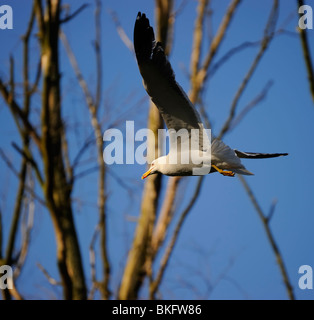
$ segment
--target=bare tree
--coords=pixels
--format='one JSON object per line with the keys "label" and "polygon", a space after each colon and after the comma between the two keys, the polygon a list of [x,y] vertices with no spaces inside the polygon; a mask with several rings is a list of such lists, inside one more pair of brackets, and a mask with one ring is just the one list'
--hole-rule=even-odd
{"label": "bare tree", "polygon": [[[98,289],[102,298],[136,299],[147,278],[149,299],[156,298],[183,225],[199,197],[204,177],[197,178],[194,190],[185,208],[180,213],[175,205],[179,195],[178,190],[185,178],[173,177],[166,179],[160,175],[154,175],[145,181],[137,224],[118,287],[116,297],[108,247],[107,203],[108,195],[107,177],[109,169],[103,160],[104,145],[102,135],[107,124],[100,111],[103,106],[104,96],[102,49],[101,0],[95,0],[95,39],[93,43],[96,65],[95,73],[96,85],[90,85],[84,76],[66,34],[61,28],[63,24],[71,22],[88,5],[83,5],[71,14],[66,13],[66,7],[61,5],[61,0],[34,1],[28,25],[23,38],[23,87],[22,102],[17,98],[14,59],[10,58],[9,82],[0,77],[0,92],[15,121],[21,142],[11,144],[21,159],[19,170],[0,148],[0,157],[19,180],[8,239],[4,239],[3,230],[2,208],[0,208],[0,264],[9,264],[15,267],[14,290],[3,290],[3,299],[27,299],[20,290],[17,281],[29,248],[34,214],[37,204],[45,208],[51,218],[55,236],[57,264],[60,279],[54,279],[42,264],[37,265],[52,286],[61,286],[64,299],[93,299]],[[241,1],[231,0],[215,34],[211,38],[210,44],[206,47],[205,27],[212,15],[211,0],[198,0],[191,46],[189,77],[189,97],[199,110],[205,123],[210,127],[211,119],[202,101],[202,95],[205,91],[212,75],[223,63],[249,44],[240,45],[230,51],[217,62],[213,62],[227,34]],[[60,39],[64,47],[74,72],[79,87],[82,91],[90,117],[90,134],[76,153],[74,160],[70,160],[71,147],[68,143],[69,139],[62,113],[62,93],[60,67]],[[78,240],[79,229],[75,225],[73,217],[74,211],[72,192],[78,180],[91,172],[97,172],[97,202],[98,220],[89,246],[91,278],[88,284],[83,268],[83,262]],[[217,137],[222,138],[241,122],[242,118],[267,95],[271,81],[267,83],[258,95],[239,112],[239,102],[276,33],[276,20],[279,8],[278,1],[274,0],[261,40],[254,43],[259,49],[235,94],[225,121]],[[175,21],[179,16],[180,10],[184,10],[184,4],[175,12],[175,1],[155,0],[156,37],[162,44],[167,55],[171,55]],[[260,218],[272,249],[275,255],[290,299],[294,299],[293,289],[289,280],[283,258],[269,224],[274,212],[273,205],[269,215],[264,214],[252,190],[242,177],[241,181]],[[154,134],[154,139],[148,139],[148,161],[149,164],[164,146],[156,144],[158,131],[165,126],[156,105],[150,102],[147,126]],[[29,42],[37,22],[39,50],[37,70],[31,74],[29,66]],[[81,158],[92,145],[95,157],[90,160],[91,168],[81,175],[75,174]],[[32,96],[40,94],[40,118],[37,124],[31,116],[33,111]],[[118,17],[113,15],[120,36],[128,48],[132,51],[132,43],[118,21]],[[22,246],[17,250],[18,232],[22,232]],[[41,187],[41,195],[35,192],[35,183]],[[96,271],[97,263],[101,264],[101,277]],[[306,38],[301,35],[303,46],[306,53]],[[99,256],[96,255],[97,238],[99,246]],[[117,178],[121,187],[125,187],[121,179]],[[174,217],[177,213],[179,217],[176,223]],[[163,186],[166,192],[162,199]],[[161,257],[160,261],[156,258],[158,253]]]}
{"label": "bare tree", "polygon": [[[28,118],[30,96],[28,78],[24,79],[26,108],[23,110],[14,99],[13,92],[9,92],[4,83],[0,80],[0,88],[3,97],[10,107],[12,113],[27,134],[24,139],[32,138],[36,145],[41,156],[41,166],[36,162],[28,147],[28,142],[23,146],[28,150],[24,161],[28,162],[34,167],[45,198],[45,202],[52,220],[55,232],[57,251],[57,261],[65,299],[86,299],[86,288],[79,245],[73,219],[71,196],[73,184],[66,171],[64,155],[62,148],[63,133],[63,126],[61,115],[59,56],[59,31],[61,22],[60,13],[60,1],[48,1],[44,8],[40,0],[34,0],[33,11],[37,20],[39,42],[41,50],[42,90],[41,125],[40,135]],[[23,59],[27,60],[27,54],[25,50]],[[39,167],[43,167],[43,173],[39,172]]]}

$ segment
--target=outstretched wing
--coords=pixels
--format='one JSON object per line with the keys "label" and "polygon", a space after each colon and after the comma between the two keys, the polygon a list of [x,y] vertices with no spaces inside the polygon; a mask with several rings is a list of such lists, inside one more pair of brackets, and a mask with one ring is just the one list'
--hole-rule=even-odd
{"label": "outstretched wing", "polygon": [[176,132],[184,128],[188,130],[190,138],[191,133],[191,129],[198,129],[200,133],[199,138],[199,150],[208,149],[208,145],[203,145],[203,131],[204,127],[201,121],[198,113],[193,105],[179,84],[176,82],[174,73],[168,60],[160,43],[155,41],[154,32],[145,15],[139,12],[135,23],[134,34],[134,46],[137,60],[140,72],[143,78],[144,87],[161,114],[170,133],[170,129],[174,129]]}

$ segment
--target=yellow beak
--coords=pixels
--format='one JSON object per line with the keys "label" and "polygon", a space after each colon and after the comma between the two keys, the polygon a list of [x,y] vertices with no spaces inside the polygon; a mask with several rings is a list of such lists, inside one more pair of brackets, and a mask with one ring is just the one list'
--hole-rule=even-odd
{"label": "yellow beak", "polygon": [[143,174],[141,178],[141,179],[145,179],[148,175],[149,176],[152,170],[152,168],[151,168]]}

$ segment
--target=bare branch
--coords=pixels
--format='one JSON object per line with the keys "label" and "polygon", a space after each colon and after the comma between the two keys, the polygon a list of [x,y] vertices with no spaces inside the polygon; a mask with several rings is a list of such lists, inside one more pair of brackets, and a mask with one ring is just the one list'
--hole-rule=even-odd
{"label": "bare branch", "polygon": [[95,105],[96,111],[99,108],[101,100],[102,78],[102,69],[101,48],[101,2],[100,0],[96,0],[95,22],[95,30],[96,36],[94,44],[96,59],[96,73],[97,77],[96,82],[96,92]]}
{"label": "bare branch", "polygon": [[208,76],[208,71],[212,61],[218,50],[224,38],[236,9],[241,1],[242,0],[233,0],[229,6],[226,12],[216,34],[211,43],[207,56],[206,56],[201,68],[199,70],[197,76],[192,83],[192,87],[190,95],[191,100],[195,102]]}
{"label": "bare branch", "polygon": [[29,90],[29,94],[31,95],[36,92],[41,75],[41,60],[39,60],[37,65],[37,69],[34,81],[32,86]]}
{"label": "bare branch", "polygon": [[41,139],[35,129],[29,121],[28,118],[13,98],[12,98],[2,80],[0,78],[0,92],[6,102],[10,107],[13,114],[14,115],[18,116],[18,117],[23,123],[25,127],[29,132],[30,137],[31,136],[41,152]]}
{"label": "bare branch", "polygon": [[[298,28],[303,52],[303,54],[306,67],[310,91],[312,97],[313,103],[314,101],[314,72],[312,58],[311,60],[310,48],[309,44],[306,30],[304,29]],[[304,1],[302,0],[296,0],[298,1],[298,5],[299,7],[304,5]],[[301,17],[301,12],[300,15]]]}
{"label": "bare branch", "polygon": [[64,156],[65,169],[67,176],[67,181],[68,181],[70,186],[72,186],[74,181],[73,176],[73,168],[71,165],[70,161],[68,144],[66,136],[66,131],[64,127],[61,128],[62,132],[62,148]]}
{"label": "bare branch", "polygon": [[86,8],[90,5],[88,4],[84,4],[82,5],[75,11],[71,14],[67,16],[63,19],[60,20],[60,24],[63,24],[71,20],[75,17]]}
{"label": "bare branch", "polygon": [[233,48],[232,48],[225,53],[217,62],[213,63],[212,67],[209,70],[209,77],[211,77],[211,79],[218,69],[232,57],[237,53],[247,48],[258,46],[261,42],[262,41],[249,42],[251,41],[246,41],[237,46]]}
{"label": "bare branch", "polygon": [[272,203],[268,214],[266,218],[267,219],[267,223],[270,223],[271,218],[272,218],[275,211],[275,210],[277,203],[277,199],[274,199]]}
{"label": "bare branch", "polygon": [[238,176],[252,203],[262,223],[267,236],[267,238],[275,255],[277,263],[278,263],[279,267],[288,295],[291,300],[295,299],[292,286],[290,282],[282,256],[282,255],[276,242],[275,241],[274,237],[269,225],[270,219],[273,215],[274,205],[270,212],[270,214],[266,217],[257,201],[256,197],[254,195],[252,190],[249,186],[244,177],[240,175]]}
{"label": "bare branch", "polygon": [[237,106],[240,99],[242,95],[258,65],[268,46],[274,35],[276,20],[278,13],[278,1],[274,0],[273,5],[268,20],[267,24],[264,31],[264,36],[260,46],[260,48],[253,62],[243,80],[232,102],[230,110],[229,115],[222,128],[218,136],[219,140],[226,134],[229,129],[232,122],[235,116]]}
{"label": "bare branch", "polygon": [[239,114],[237,117],[235,117],[233,121],[232,121],[228,130],[228,133],[230,133],[243,119],[250,110],[255,107],[265,99],[267,95],[269,90],[271,87],[273,83],[272,81],[268,81],[267,83],[261,92],[251,101],[247,104]]}
{"label": "bare branch", "polygon": [[[4,161],[9,168],[14,174],[18,179],[20,179],[20,175],[16,169],[14,167],[12,163],[8,158],[3,150],[0,147],[0,156]],[[38,195],[37,195],[31,187],[27,185],[25,185],[25,189],[32,194],[33,197],[41,204],[45,207],[47,206],[46,202]]]}
{"label": "bare branch", "polygon": [[12,142],[12,145],[17,152],[22,155],[22,156],[33,168],[34,169],[37,176],[39,182],[42,187],[44,183],[44,182],[41,174],[39,170],[39,168],[36,162],[32,156],[31,154],[27,153],[18,147],[16,143],[14,142]]}
{"label": "bare branch", "polygon": [[192,81],[194,81],[194,79],[197,75],[198,74],[201,55],[201,52],[203,40],[203,35],[204,17],[207,6],[209,2],[209,0],[200,0],[199,4],[197,9],[198,13],[195,23],[194,31],[193,36],[193,42],[191,60],[191,73]]}
{"label": "bare branch", "polygon": [[122,26],[119,20],[116,12],[112,10],[108,10],[110,15],[112,19],[115,24],[117,32],[120,38],[125,45],[134,56],[135,56],[135,54],[132,41],[130,40]]}
{"label": "bare branch", "polygon": [[90,133],[81,147],[78,151],[75,157],[74,158],[72,165],[72,170],[74,171],[78,165],[79,163],[79,161],[83,155],[91,145],[95,143],[94,131],[93,133],[92,131],[91,135]]}
{"label": "bare branch", "polygon": [[89,254],[91,271],[91,275],[92,287],[90,291],[89,298],[89,299],[93,299],[95,291],[98,287],[98,285],[96,275],[96,265],[95,252],[94,248],[97,236],[99,233],[99,225],[98,223],[93,234],[91,242],[89,248]]}
{"label": "bare branch", "polygon": [[[25,215],[26,219],[24,219],[22,226],[22,246],[17,260],[16,267],[14,271],[14,276],[15,280],[16,280],[20,273],[24,264],[28,251],[28,250],[30,243],[30,239],[31,231],[33,227],[35,210],[35,203],[34,199],[31,194],[25,202],[25,208],[27,208],[27,212]],[[33,188],[35,188],[35,184],[30,173],[28,175],[30,181],[29,185]]]}
{"label": "bare branch", "polygon": [[22,163],[20,177],[18,190],[15,204],[14,211],[12,217],[12,222],[9,235],[8,242],[6,250],[6,263],[10,265],[12,264],[13,260],[13,251],[15,247],[15,243],[17,236],[17,231],[20,218],[24,192],[25,188],[26,168],[26,163],[24,160]]}
{"label": "bare branch", "polygon": [[42,41],[43,35],[44,31],[45,33],[44,15],[42,5],[42,1],[40,0],[34,0],[33,4],[36,18],[37,18],[37,22],[38,26],[39,34],[40,41]]}
{"label": "bare branch", "polygon": [[37,267],[42,271],[44,275],[47,279],[50,284],[54,286],[59,285],[61,285],[61,282],[59,282],[49,275],[48,271],[39,263],[37,261]]}
{"label": "bare branch", "polygon": [[71,48],[66,36],[62,30],[60,29],[59,35],[62,42],[68,55],[71,64],[76,76],[83,91],[88,107],[90,108],[94,106],[94,100],[90,92],[86,82],[81,72],[79,67],[75,56]]}

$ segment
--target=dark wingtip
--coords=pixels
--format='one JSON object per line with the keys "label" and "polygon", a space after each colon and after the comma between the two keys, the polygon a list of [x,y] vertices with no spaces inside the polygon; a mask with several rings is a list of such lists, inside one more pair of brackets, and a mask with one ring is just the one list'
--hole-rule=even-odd
{"label": "dark wingtip", "polygon": [[287,153],[261,153],[243,152],[238,150],[234,150],[236,154],[239,158],[257,159],[273,158],[275,157],[286,156],[289,154]]}
{"label": "dark wingtip", "polygon": [[149,19],[147,19],[145,13],[138,12],[138,14],[135,22],[134,31],[134,47],[137,59],[139,63],[140,63],[151,58],[155,38],[154,37],[154,33],[152,27],[150,26]]}
{"label": "dark wingtip", "polygon": [[144,13],[142,13],[139,11],[136,18],[136,21],[141,20],[146,21],[146,19],[149,25],[149,21],[146,17],[146,14]]}

